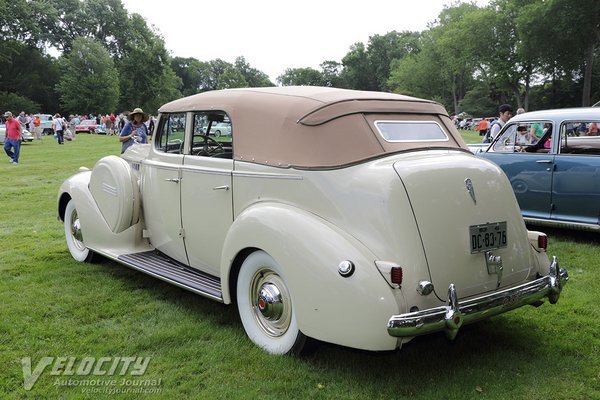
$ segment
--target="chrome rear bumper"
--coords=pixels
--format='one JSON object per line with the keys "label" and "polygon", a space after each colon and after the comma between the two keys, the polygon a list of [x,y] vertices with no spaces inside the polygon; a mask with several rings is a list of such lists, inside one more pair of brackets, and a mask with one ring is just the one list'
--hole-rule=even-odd
{"label": "chrome rear bumper", "polygon": [[515,309],[522,306],[535,303],[547,297],[552,305],[557,302],[562,288],[568,280],[568,274],[567,270],[559,268],[557,257],[553,257],[548,275],[527,283],[479,297],[467,300],[459,304],[458,298],[454,284],[449,284],[447,305],[425,310],[392,316],[387,323],[388,334],[395,337],[412,337],[440,331],[444,331],[450,339],[454,339],[463,323],[467,324]]}

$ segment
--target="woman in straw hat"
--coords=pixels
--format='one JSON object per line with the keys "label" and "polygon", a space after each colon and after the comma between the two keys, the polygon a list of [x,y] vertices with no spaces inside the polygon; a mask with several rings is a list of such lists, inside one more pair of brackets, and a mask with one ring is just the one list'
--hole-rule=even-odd
{"label": "woman in straw hat", "polygon": [[123,153],[131,146],[135,143],[147,143],[147,129],[144,123],[150,117],[140,108],[135,108],[127,117],[128,121],[121,131],[119,139],[122,144],[122,148],[121,153]]}

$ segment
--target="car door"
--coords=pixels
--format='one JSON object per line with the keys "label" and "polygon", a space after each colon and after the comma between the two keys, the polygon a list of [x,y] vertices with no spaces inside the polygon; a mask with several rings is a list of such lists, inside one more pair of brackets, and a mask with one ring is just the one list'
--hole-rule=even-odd
{"label": "car door", "polygon": [[221,252],[225,238],[233,221],[232,200],[232,173],[233,169],[232,144],[232,136],[213,137],[207,129],[213,124],[207,123],[207,119],[221,120],[227,115],[223,112],[212,112],[195,112],[193,118],[194,123],[193,132],[189,154],[185,156],[182,172],[181,190],[182,223],[184,234],[184,240],[190,266],[215,276],[220,275]]}
{"label": "car door", "polygon": [[[550,121],[533,121],[525,123],[508,123],[490,149],[485,153],[477,154],[492,161],[502,168],[509,179],[524,217],[532,218],[549,219],[552,211],[552,179],[555,156],[550,148],[545,145],[551,136],[552,127]],[[527,132],[534,131],[535,126],[540,123],[544,124],[545,136],[529,140],[532,143],[520,142],[519,131],[524,127]]]}
{"label": "car door", "polygon": [[552,200],[553,208],[551,218],[557,220],[597,225],[599,221],[600,211],[600,136],[583,136],[576,128],[568,129],[572,126],[577,127],[589,124],[594,121],[578,121],[564,122],[561,127],[560,153],[555,158],[554,167]]}
{"label": "car door", "polygon": [[181,221],[181,190],[182,168],[184,157],[183,151],[186,123],[186,114],[165,114],[161,115],[158,128],[151,155],[142,165],[142,193],[144,216],[149,239],[154,247],[177,261],[187,264],[188,262],[183,239],[183,231]]}

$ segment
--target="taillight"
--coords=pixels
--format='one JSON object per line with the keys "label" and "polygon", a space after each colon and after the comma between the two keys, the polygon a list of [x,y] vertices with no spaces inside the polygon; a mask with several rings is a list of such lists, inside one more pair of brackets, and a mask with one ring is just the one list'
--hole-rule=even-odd
{"label": "taillight", "polygon": [[403,279],[403,271],[401,266],[397,263],[389,261],[376,260],[375,264],[382,276],[391,287],[395,289],[400,289]]}
{"label": "taillight", "polygon": [[395,284],[400,285],[402,284],[403,276],[403,272],[401,267],[392,267],[391,270],[391,282]]}
{"label": "taillight", "polygon": [[548,243],[548,239],[547,235],[541,232],[533,231],[528,231],[528,238],[531,245],[537,252],[546,252]]}
{"label": "taillight", "polygon": [[542,235],[538,236],[538,246],[540,249],[547,250],[548,241],[548,237],[545,235]]}

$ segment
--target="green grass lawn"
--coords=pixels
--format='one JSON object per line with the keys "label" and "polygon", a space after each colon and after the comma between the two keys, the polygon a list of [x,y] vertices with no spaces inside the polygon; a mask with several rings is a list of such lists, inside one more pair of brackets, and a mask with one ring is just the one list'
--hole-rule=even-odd
{"label": "green grass lawn", "polygon": [[482,138],[477,131],[471,130],[469,130],[459,129],[459,131],[466,143],[471,144],[476,143],[480,143],[482,142]]}
{"label": "green grass lawn", "polygon": [[[121,145],[115,137],[79,134],[76,140],[59,147],[51,137],[22,146],[20,165],[12,166],[4,155],[0,158],[0,203],[3,212],[0,221],[0,399],[144,398],[171,399],[569,399],[600,399],[600,235],[563,231],[550,231],[549,253],[558,256],[562,266],[569,269],[570,281],[556,306],[526,307],[462,329],[455,342],[448,342],[442,333],[416,339],[400,351],[381,354],[357,351],[325,344],[309,358],[278,357],[265,354],[247,339],[234,307],[216,303],[104,259],[94,265],[72,261],[64,242],[63,226],[56,219],[56,197],[59,184],[81,166],[91,167],[104,155],[119,154]],[[30,391],[24,388],[22,360],[31,357],[32,370],[43,357],[71,357],[80,362],[86,357],[150,357],[150,361],[144,375],[84,376],[59,374],[65,367],[48,365]],[[87,393],[103,386],[78,386],[83,380],[91,385],[92,378],[105,385],[115,378],[113,389],[130,389],[130,393]],[[152,386],[131,386],[142,381]]]}

